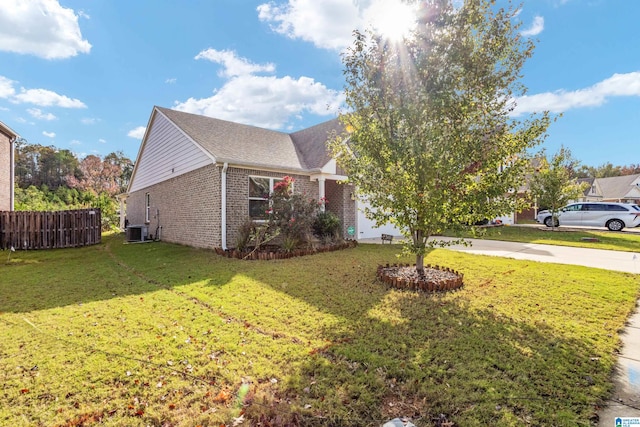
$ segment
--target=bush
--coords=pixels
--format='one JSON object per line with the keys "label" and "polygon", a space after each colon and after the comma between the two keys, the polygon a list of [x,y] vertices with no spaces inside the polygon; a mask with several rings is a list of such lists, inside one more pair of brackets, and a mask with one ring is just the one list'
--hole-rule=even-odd
{"label": "bush", "polygon": [[314,235],[323,240],[334,240],[338,238],[340,234],[341,224],[340,219],[332,212],[326,211],[324,212],[319,212],[316,216],[313,223],[313,231]]}
{"label": "bush", "polygon": [[286,175],[283,180],[279,182],[274,186],[274,190],[270,197],[270,207],[268,219],[268,224],[272,234],[282,234],[282,245],[283,249],[290,251],[301,245],[311,245],[312,227],[316,213],[318,209],[318,203],[313,199],[309,199],[303,195],[293,193],[293,187],[294,179]]}

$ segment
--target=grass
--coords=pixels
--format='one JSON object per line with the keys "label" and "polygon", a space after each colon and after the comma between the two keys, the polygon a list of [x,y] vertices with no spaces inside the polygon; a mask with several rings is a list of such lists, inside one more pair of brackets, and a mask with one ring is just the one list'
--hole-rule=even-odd
{"label": "grass", "polygon": [[98,424],[106,426],[210,426],[242,424],[350,426],[378,425],[401,414],[411,416],[417,426],[430,426],[441,413],[459,426],[519,425],[569,426],[590,425],[598,406],[610,395],[610,378],[621,331],[640,294],[640,276],[579,267],[476,256],[440,249],[428,253],[426,262],[456,268],[465,274],[465,288],[455,293],[430,296],[387,289],[375,281],[376,264],[396,261],[394,245],[362,245],[353,249],[287,260],[246,262],[219,257],[210,252],[166,243],[124,244],[121,236],[107,236],[101,245],[86,248],[13,253],[9,262],[0,262],[0,382],[1,386],[0,425],[25,426],[76,426]]}
{"label": "grass", "polygon": [[[561,227],[554,229],[543,227],[504,226],[502,227],[491,227],[478,230],[478,234],[466,233],[463,237],[472,238],[479,238],[483,239],[545,244],[588,248],[623,251],[640,252],[640,233],[599,231],[568,229]],[[446,235],[454,236],[450,232]]]}

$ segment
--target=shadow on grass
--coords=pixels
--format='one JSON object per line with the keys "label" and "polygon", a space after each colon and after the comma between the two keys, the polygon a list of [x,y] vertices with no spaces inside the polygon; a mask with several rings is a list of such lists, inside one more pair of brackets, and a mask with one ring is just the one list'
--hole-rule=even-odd
{"label": "shadow on grass", "polygon": [[[111,299],[117,297],[147,293],[200,281],[207,281],[209,285],[216,286],[228,283],[234,275],[233,262],[227,262],[209,251],[162,243],[126,244],[121,236],[105,236],[101,244],[89,247],[40,251],[21,251],[13,253],[9,263],[0,263],[0,312],[19,313]],[[230,268],[216,268],[219,263],[228,263]],[[186,272],[182,265],[196,265]],[[201,263],[193,262],[199,258]]]}
{"label": "shadow on grass", "polygon": [[[172,289],[211,305],[222,298],[216,288],[230,287],[224,307],[238,317],[251,315],[256,324],[274,310],[261,310],[259,293],[255,300],[243,300],[244,289],[260,292],[273,291],[283,304],[301,301],[314,309],[303,313],[327,314],[332,320],[313,325],[314,319],[295,319],[294,323],[278,325],[277,334],[297,338],[293,345],[306,346],[306,341],[298,339],[300,324],[308,320],[310,326],[304,325],[323,345],[309,349],[309,356],[292,368],[293,373],[281,383],[280,395],[271,397],[273,405],[248,406],[247,418],[302,419],[301,425],[324,425],[347,426],[376,425],[400,415],[413,416],[418,426],[432,425],[431,419],[442,414],[460,425],[587,425],[597,399],[606,394],[613,361],[609,354],[594,354],[595,345],[569,337],[541,320],[533,322],[528,315],[506,314],[500,307],[492,308],[500,294],[492,290],[482,295],[482,283],[468,283],[469,288],[453,294],[429,296],[389,290],[375,280],[376,265],[392,261],[397,248],[367,245],[354,249],[286,260],[245,262],[216,256],[213,252],[166,244],[122,245],[122,237],[110,237],[101,245],[90,248],[19,254],[24,264],[0,267],[0,311],[18,313]],[[477,276],[490,278],[526,264],[507,260],[495,271],[474,267]],[[473,262],[470,256],[456,255],[458,263]],[[465,265],[447,265],[464,271]]]}
{"label": "shadow on grass", "polygon": [[[375,264],[389,260],[393,250],[374,247],[358,249],[358,254],[323,255],[313,259],[285,260],[288,268],[266,274],[256,270],[251,277],[276,289],[287,276],[285,271],[295,263],[294,269],[301,280],[312,286],[288,287],[283,292],[342,319],[339,326],[325,328],[321,334],[327,345],[311,350],[308,360],[288,383],[287,399],[307,402],[309,410],[304,412],[302,425],[330,425],[341,426],[380,425],[386,420],[405,415],[419,421],[416,425],[432,425],[441,413],[459,425],[587,425],[594,420],[597,404],[609,391],[613,358],[608,354],[597,354],[598,350],[586,340],[576,339],[547,324],[542,317],[534,321],[526,315],[507,315],[487,304],[478,306],[475,294],[464,291],[442,295],[428,295],[390,290],[375,281]],[[352,271],[342,280],[334,275],[344,274],[341,269],[331,268],[337,262],[350,266]],[[498,267],[509,275],[516,267],[511,259]]]}

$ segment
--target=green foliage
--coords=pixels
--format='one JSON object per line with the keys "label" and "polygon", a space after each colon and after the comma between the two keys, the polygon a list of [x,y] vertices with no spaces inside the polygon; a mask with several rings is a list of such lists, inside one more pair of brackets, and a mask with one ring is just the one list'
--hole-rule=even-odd
{"label": "green foliage", "polygon": [[243,222],[238,228],[236,238],[236,249],[240,251],[244,251],[248,246],[252,236],[254,232],[254,228],[255,224],[250,218],[246,218]]}
{"label": "green foliage", "polygon": [[601,178],[631,175],[640,174],[640,163],[636,164],[631,164],[623,166],[614,166],[612,163],[608,162],[596,167],[583,165],[582,165],[576,169],[575,176],[579,178]]}
{"label": "green foliage", "polygon": [[[553,232],[546,227],[514,226],[505,226],[503,227],[488,228],[481,231],[477,230],[473,233],[469,232],[461,235],[467,238],[478,238],[482,239],[531,243],[600,249],[622,251],[636,252],[640,246],[640,233],[614,233],[603,231],[570,231],[559,229]],[[459,232],[445,232],[444,235],[451,236],[461,236]]]}
{"label": "green foliage", "polygon": [[296,247],[300,246],[309,245],[311,241],[313,223],[318,207],[318,202],[303,195],[293,191],[294,179],[286,175],[283,180],[276,183],[272,193],[269,198],[269,205],[270,207],[267,222],[268,226],[273,233],[281,234],[283,243],[289,251]]}
{"label": "green foliage", "polygon": [[519,119],[510,115],[515,107],[513,100],[525,92],[519,80],[523,65],[533,52],[533,43],[519,34],[519,26],[514,24],[519,8],[498,9],[488,0],[467,1],[458,9],[448,0],[424,2],[418,28],[401,43],[393,43],[378,35],[355,32],[355,42],[343,57],[346,80],[345,95],[350,112],[340,116],[348,134],[337,136],[333,142],[334,154],[360,192],[375,209],[368,216],[380,225],[390,221],[406,232],[418,269],[422,270],[422,259],[427,250],[427,238],[449,227],[504,215],[514,211],[516,200],[505,195],[522,184],[528,160],[526,152],[542,141],[550,120],[547,113]]}
{"label": "green foliage", "polygon": [[[0,349],[0,377],[3,387],[0,424],[20,427],[100,424],[106,426],[159,426],[232,425],[242,408],[246,425],[378,426],[408,409],[418,427],[429,427],[442,413],[457,426],[589,426],[596,406],[610,396],[612,374],[621,331],[634,308],[640,287],[639,276],[596,269],[472,255],[439,249],[428,252],[426,261],[463,271],[466,287],[454,293],[430,296],[388,289],[374,280],[376,266],[396,253],[391,245],[361,245],[353,249],[273,262],[242,262],[213,255],[210,251],[163,243],[125,244],[121,235],[109,235],[98,245],[84,248],[15,252],[10,263],[0,262]],[[237,401],[247,383],[249,390],[244,401]],[[94,413],[100,421],[89,421]]]}
{"label": "green foliage", "polygon": [[15,168],[16,172],[15,210],[53,211],[90,208],[101,208],[103,230],[110,230],[119,226],[119,202],[113,197],[118,193],[126,191],[133,167],[133,162],[120,151],[108,154],[104,159],[94,155],[90,155],[79,161],[71,151],[58,149],[54,147],[28,143],[23,139],[16,142]]}
{"label": "green foliage", "polygon": [[[561,147],[557,153],[553,156],[550,163],[545,156],[540,158],[540,164],[533,176],[530,183],[530,192],[537,200],[538,207],[547,208],[554,218],[558,211],[569,202],[577,200],[584,192],[588,185],[587,183],[578,183],[576,178],[571,178],[571,172],[575,167],[577,161],[573,158],[569,149]],[[555,222],[552,223],[555,229]]]}
{"label": "green foliage", "polygon": [[93,208],[97,208],[101,209],[102,224],[102,230],[106,231],[114,229],[119,226],[119,203],[113,198],[106,193],[102,192],[97,195],[90,191],[80,191],[63,186],[58,187],[54,192],[45,185],[40,188],[32,185],[25,189],[18,187],[15,190],[15,211],[54,211],[78,209]]}
{"label": "green foliage", "polygon": [[322,239],[333,240],[337,239],[340,236],[341,224],[339,217],[330,211],[325,211],[323,212],[318,212],[313,223],[313,231],[314,235]]}

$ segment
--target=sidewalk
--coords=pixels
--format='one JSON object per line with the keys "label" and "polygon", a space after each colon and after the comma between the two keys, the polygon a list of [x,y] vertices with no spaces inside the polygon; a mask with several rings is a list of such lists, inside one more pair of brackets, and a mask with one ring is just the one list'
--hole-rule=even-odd
{"label": "sidewalk", "polygon": [[[640,248],[636,253],[525,243],[508,242],[491,240],[465,239],[471,242],[471,246],[456,245],[447,247],[447,249],[476,254],[555,263],[577,265],[636,274],[640,274]],[[640,417],[640,310],[637,304],[635,313],[631,316],[624,331],[620,336],[623,345],[613,377],[614,391],[606,407],[599,412],[599,427],[616,427],[615,419],[619,417]],[[381,239],[361,239],[359,243],[381,243]],[[394,237],[394,242],[400,242],[402,237]],[[441,240],[454,240],[446,237],[437,237]]]}

